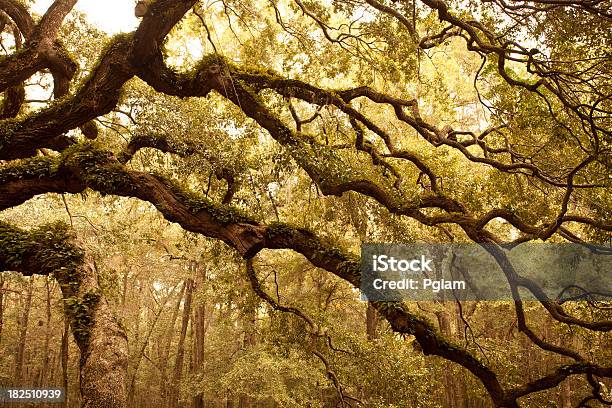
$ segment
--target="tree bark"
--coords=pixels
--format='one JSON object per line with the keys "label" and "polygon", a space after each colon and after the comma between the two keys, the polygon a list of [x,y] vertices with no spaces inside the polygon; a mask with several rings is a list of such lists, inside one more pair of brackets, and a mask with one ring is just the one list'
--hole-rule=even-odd
{"label": "tree bark", "polygon": [[106,299],[100,292],[97,277],[97,271],[93,260],[86,258],[82,267],[83,273],[82,281],[79,288],[75,293],[65,285],[61,285],[65,300],[76,295],[78,306],[66,304],[67,313],[72,317],[72,330],[81,353],[80,364],[80,376],[82,408],[125,408],[127,399],[125,386],[127,378],[128,351],[127,344],[127,335],[114,316]]}
{"label": "tree bark", "polygon": [[[446,363],[446,369],[444,370],[443,377],[445,385],[444,390],[444,408],[466,408],[465,394],[462,391],[461,381],[457,381],[457,377],[453,373],[452,366],[448,363]],[[442,335],[450,339],[455,337],[455,331],[452,322],[450,312],[446,311],[438,311],[436,314]]]}
{"label": "tree bark", "polygon": [[185,298],[183,312],[180,335],[177,347],[177,351],[170,392],[169,403],[168,408],[174,408],[178,407],[180,382],[182,378],[184,364],[185,346],[185,342],[190,319],[192,304],[192,297],[194,286],[194,280],[190,278],[185,281]]}
{"label": "tree bark", "polygon": [[[74,243],[74,239],[64,224],[55,224],[34,230],[24,231],[5,223],[0,222],[0,270],[15,270],[27,276],[53,274],[60,285],[63,297],[64,311],[81,354],[80,363],[80,384],[82,399],[82,408],[126,408],[125,386],[127,369],[127,337],[124,330],[113,316],[110,307],[99,286],[97,272],[94,261]],[[67,357],[67,336],[64,336],[63,355]],[[67,373],[67,360],[64,364],[64,373]]]}
{"label": "tree bark", "polygon": [[367,338],[370,342],[378,338],[377,330],[378,324],[378,314],[376,310],[371,303],[368,302],[366,313],[366,330]]}
{"label": "tree bark", "polygon": [[4,320],[4,300],[5,278],[0,273],[0,346],[2,343],[2,339]]}

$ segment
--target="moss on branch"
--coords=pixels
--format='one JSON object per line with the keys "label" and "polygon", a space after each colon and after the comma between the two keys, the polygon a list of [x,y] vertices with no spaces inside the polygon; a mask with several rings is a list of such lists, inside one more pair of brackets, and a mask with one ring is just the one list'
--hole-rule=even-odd
{"label": "moss on branch", "polygon": [[67,225],[60,222],[47,225],[31,230],[22,230],[4,222],[0,222],[0,270],[12,270],[20,272],[27,276],[36,275],[52,275],[60,285],[63,293],[64,310],[71,323],[73,333],[79,345],[87,344],[91,327],[93,323],[93,312],[101,297],[99,293],[90,290],[83,294],[81,293],[84,276],[83,268],[85,260],[85,252],[74,243],[74,237]]}
{"label": "moss on branch", "polygon": [[78,344],[88,344],[90,339],[90,335],[93,324],[93,312],[102,297],[98,292],[88,292],[80,297],[76,296],[66,297],[63,299],[65,312],[69,318],[71,323],[73,334]]}

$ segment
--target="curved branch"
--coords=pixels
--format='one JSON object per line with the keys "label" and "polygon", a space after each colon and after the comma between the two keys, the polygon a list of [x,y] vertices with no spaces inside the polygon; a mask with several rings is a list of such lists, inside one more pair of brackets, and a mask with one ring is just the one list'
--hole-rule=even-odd
{"label": "curved branch", "polygon": [[[159,0],[154,3],[155,14],[147,14],[139,27],[134,33],[118,35],[110,42],[90,76],[74,96],[65,98],[40,112],[19,122],[10,122],[0,127],[0,160],[8,160],[29,157],[35,154],[36,149],[48,147],[52,148],[51,142],[62,134],[87,123],[99,116],[109,113],[118,103],[121,87],[134,75],[135,69],[133,63],[140,65],[150,57],[146,52],[157,55],[161,40],[195,2],[194,0],[173,1],[169,0]],[[0,89],[2,89],[2,80],[9,80],[2,72],[2,64],[0,61]]]}
{"label": "curved branch", "polygon": [[[168,221],[179,223],[184,229],[222,240],[246,258],[251,258],[263,249],[290,249],[305,256],[312,264],[332,273],[356,287],[360,286],[360,259],[341,250],[307,230],[280,223],[267,225],[260,223],[235,209],[214,203],[203,197],[193,193],[162,177],[125,169],[110,153],[98,150],[88,145],[78,145],[69,149],[60,158],[31,159],[12,167],[0,171],[0,209],[16,205],[38,194],[42,194],[44,188],[57,192],[63,184],[67,191],[76,192],[91,188],[101,193],[138,198],[154,205]],[[388,320],[392,328],[399,333],[414,335],[425,354],[437,355],[461,365],[478,377],[497,405],[516,408],[518,395],[534,392],[554,382],[546,380],[518,391],[504,390],[494,372],[464,349],[451,344],[437,333],[434,327],[426,320],[410,312],[401,303],[387,302],[373,302],[374,307]],[[590,370],[607,375],[608,369],[591,366]]]}
{"label": "curved branch", "polygon": [[0,10],[4,11],[14,22],[23,36],[27,41],[30,37],[35,24],[30,14],[25,6],[20,2],[13,0],[0,0]]}

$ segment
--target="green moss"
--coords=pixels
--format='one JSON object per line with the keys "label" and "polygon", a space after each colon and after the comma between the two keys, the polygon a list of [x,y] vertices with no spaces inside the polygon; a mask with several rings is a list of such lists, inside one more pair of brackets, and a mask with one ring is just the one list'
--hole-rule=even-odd
{"label": "green moss", "polygon": [[93,312],[101,297],[99,293],[93,292],[86,293],[82,296],[78,295],[83,279],[81,267],[84,261],[84,252],[73,243],[73,237],[68,226],[63,223],[56,223],[44,226],[30,231],[23,230],[0,221],[0,261],[5,268],[26,272],[47,275],[52,274],[61,286],[64,297],[65,313],[70,320],[74,335],[80,345],[89,340],[89,335],[93,320]]}
{"label": "green moss", "polygon": [[276,238],[281,237],[291,236],[294,232],[294,228],[288,224],[280,222],[274,222],[270,224],[266,230],[265,235],[266,239],[272,239]]}
{"label": "green moss", "polygon": [[220,66],[228,66],[228,60],[224,57],[217,54],[207,54],[202,57],[196,64],[191,74],[194,77],[201,71],[209,70],[212,66],[216,65]]}
{"label": "green moss", "polygon": [[13,269],[18,270],[24,261],[27,254],[32,251],[33,243],[27,234],[16,233],[16,229],[8,224],[0,221],[0,259],[3,259],[6,269]]}
{"label": "green moss", "polygon": [[61,162],[66,166],[73,166],[80,170],[80,175],[83,180],[88,186],[102,194],[112,194],[116,193],[118,189],[122,189],[122,196],[133,188],[133,181],[129,174],[120,163],[118,163],[112,153],[107,151],[97,149],[94,143],[82,143],[71,147],[65,150],[62,154]]}
{"label": "green moss", "polygon": [[255,221],[239,210],[235,208],[222,206],[207,198],[201,195],[191,191],[187,188],[182,186],[176,181],[171,181],[161,176],[158,176],[159,180],[165,184],[180,200],[189,210],[192,214],[196,215],[201,212],[205,212],[211,216],[214,220],[223,224],[240,223],[254,223]]}
{"label": "green moss", "polygon": [[19,126],[20,122],[14,119],[0,120],[0,153],[4,149],[6,144],[11,140],[12,136]]}
{"label": "green moss", "polygon": [[19,270],[21,265],[25,263],[33,264],[39,267],[41,274],[60,274],[64,272],[72,278],[71,271],[77,270],[83,259],[83,252],[72,243],[72,236],[64,223],[55,223],[30,231],[21,230],[6,223],[0,222],[0,253],[4,258],[7,265]]}
{"label": "green moss", "polygon": [[58,169],[56,159],[48,157],[36,157],[17,161],[16,161],[7,166],[0,169],[0,183],[4,183],[21,179],[34,177],[38,178],[51,177],[55,175]]}
{"label": "green moss", "polygon": [[72,328],[73,334],[79,344],[84,344],[88,343],[92,326],[94,322],[93,317],[93,312],[95,309],[101,298],[101,294],[94,292],[87,292],[82,298],[74,297],[68,297],[63,299],[66,313],[70,320]]}

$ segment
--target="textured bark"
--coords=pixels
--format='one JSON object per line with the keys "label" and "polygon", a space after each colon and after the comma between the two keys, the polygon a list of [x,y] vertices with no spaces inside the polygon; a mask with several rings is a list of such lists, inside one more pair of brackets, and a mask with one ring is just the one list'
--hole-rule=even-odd
{"label": "textured bark", "polygon": [[9,88],[5,91],[4,95],[4,99],[0,108],[0,120],[4,119],[13,118],[18,115],[25,99],[25,89],[22,83],[17,85]]}
{"label": "textured bark", "polygon": [[[0,223],[0,270],[15,270],[27,276],[38,274],[47,276],[52,274],[59,283],[62,291],[65,313],[70,322],[72,332],[81,353],[80,364],[80,384],[83,408],[125,408],[126,404],[127,336],[114,317],[107,301],[101,292],[98,282],[97,272],[94,262],[75,245],[71,236],[65,226],[58,224],[31,231],[23,231],[4,223]],[[67,355],[67,338],[64,347]]]}
{"label": "textured bark", "polygon": [[370,302],[368,305],[366,311],[366,332],[368,340],[372,341],[378,338],[377,330],[378,322],[378,314],[376,310]]}
{"label": "textured bark", "polygon": [[22,35],[27,39],[29,38],[33,30],[34,26],[34,22],[31,16],[25,6],[20,2],[9,0],[0,0],[0,9],[2,10],[14,21]]}
{"label": "textured bark", "polygon": [[[128,353],[127,348],[127,337],[124,330],[118,323],[112,312],[106,299],[100,295],[89,317],[92,321],[87,333],[87,337],[79,341],[77,335],[77,343],[81,351],[80,370],[80,378],[82,402],[82,408],[125,408],[127,399],[125,387],[127,376]],[[83,281],[77,295],[84,298],[91,293],[99,293],[100,289],[98,285],[95,265],[92,260],[86,259],[83,266],[84,272]],[[64,291],[64,295],[73,295],[72,293]]]}
{"label": "textured bark", "polygon": [[4,10],[11,17],[26,39],[25,48],[14,54],[0,60],[0,92],[10,87],[20,86],[21,83],[43,68],[49,68],[55,77],[59,78],[58,89],[65,90],[67,82],[71,79],[76,71],[76,64],[72,61],[63,47],[56,39],[63,20],[75,4],[77,0],[56,0],[49,8],[37,26],[32,27],[32,20],[27,11],[21,6],[9,1],[1,1],[0,9]]}

